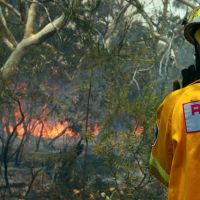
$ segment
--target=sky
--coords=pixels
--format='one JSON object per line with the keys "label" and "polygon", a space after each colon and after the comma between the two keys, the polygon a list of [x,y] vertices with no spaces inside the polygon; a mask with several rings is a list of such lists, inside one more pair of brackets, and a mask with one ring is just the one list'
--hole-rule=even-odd
{"label": "sky", "polygon": [[[153,12],[157,11],[157,12],[162,9],[163,5],[162,0],[142,0],[144,5],[145,5],[145,8],[146,12],[150,13]],[[171,2],[170,5],[169,10],[175,14],[181,17],[184,17],[186,12],[186,9],[183,8],[183,9],[174,8],[172,5],[172,0],[168,0]]]}

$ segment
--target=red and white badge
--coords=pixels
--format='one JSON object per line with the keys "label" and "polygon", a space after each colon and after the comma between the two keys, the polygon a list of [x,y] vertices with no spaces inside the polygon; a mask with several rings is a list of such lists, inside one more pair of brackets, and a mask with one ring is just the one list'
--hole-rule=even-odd
{"label": "red and white badge", "polygon": [[186,127],[186,131],[189,133],[194,132],[200,132],[200,101],[196,101],[188,103],[187,103],[183,105],[184,114]]}

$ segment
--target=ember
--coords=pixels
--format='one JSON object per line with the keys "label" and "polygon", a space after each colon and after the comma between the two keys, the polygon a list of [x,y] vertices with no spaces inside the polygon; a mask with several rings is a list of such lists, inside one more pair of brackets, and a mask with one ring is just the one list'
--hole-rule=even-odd
{"label": "ember", "polygon": [[134,134],[137,136],[142,136],[140,135],[144,134],[145,129],[143,125],[136,125],[134,129]]}

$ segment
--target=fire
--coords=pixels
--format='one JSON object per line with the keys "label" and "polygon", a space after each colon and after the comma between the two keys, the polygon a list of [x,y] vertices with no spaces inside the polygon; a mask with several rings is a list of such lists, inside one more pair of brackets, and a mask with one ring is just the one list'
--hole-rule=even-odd
{"label": "fire", "polygon": [[[29,119],[28,113],[23,113],[24,115],[24,120],[21,124],[17,126],[16,133],[19,138],[23,138],[24,134],[29,134],[32,136],[37,137],[41,137],[49,139],[54,138],[60,135],[64,135],[70,137],[81,136],[78,132],[73,130],[73,125],[72,123],[68,121],[60,122],[54,122],[51,118],[47,116],[49,112],[48,105],[46,104],[41,108],[40,119],[33,118]],[[19,123],[22,117],[21,113],[19,108],[16,108],[14,115],[15,122],[13,124],[13,121],[9,120],[9,117],[2,117],[3,130],[5,134],[6,135],[13,132],[15,125]],[[97,136],[99,134],[100,130],[100,126],[97,124],[93,124],[88,126],[93,136]],[[16,86],[16,90],[21,92],[24,93],[28,90],[28,85],[25,81],[24,83],[20,83]],[[53,92],[56,93],[59,89],[59,85],[54,83],[49,87],[51,87]],[[24,102],[20,102],[23,112],[26,112],[24,111],[26,107],[26,106]],[[54,72],[56,74],[58,73],[58,69],[56,68],[55,67]]]}
{"label": "fire", "polygon": [[70,128],[66,128],[68,129],[66,130],[68,135],[71,137],[73,137],[77,134]]}
{"label": "fire", "polygon": [[136,136],[140,136],[144,134],[145,129],[143,125],[136,125],[134,129],[134,133]]}
{"label": "fire", "polygon": [[[37,124],[37,120],[32,119],[28,127],[28,131],[30,132],[32,136],[39,137],[43,137],[47,139],[53,138],[61,134],[65,134],[69,136],[69,137],[73,137],[78,134],[68,127],[70,127],[70,123],[66,121],[66,122],[61,123],[61,122],[52,123],[51,120],[46,120],[42,122],[38,122]],[[25,130],[22,124],[17,129],[17,133],[19,137],[23,137]],[[43,130],[42,128],[43,125]]]}
{"label": "fire", "polygon": [[[31,136],[38,137],[42,137],[48,139],[54,138],[60,135],[65,135],[69,137],[81,136],[80,135],[80,134],[75,131],[71,128],[73,124],[71,122],[67,121],[54,122],[50,119],[40,120],[32,118],[33,119],[29,120],[27,114],[24,114],[24,122],[19,125],[16,130],[16,132],[19,138],[23,138],[24,134],[28,132]],[[98,123],[97,124],[91,125],[89,127],[92,134],[92,135],[96,137],[99,133],[100,131],[100,127]],[[9,132],[12,133],[14,129],[14,126],[4,117],[3,116],[2,121],[5,125],[7,122],[8,126]],[[22,116],[18,108],[14,114],[16,123],[17,124],[20,120]],[[4,126],[4,130],[5,134],[7,132],[5,127]]]}
{"label": "fire", "polygon": [[100,128],[99,124],[95,124],[93,128],[93,134],[94,136],[98,136],[100,131]]}
{"label": "fire", "polygon": [[[50,119],[40,120],[32,118],[31,120],[28,120],[28,118],[27,114],[24,114],[24,122],[17,126],[16,132],[19,138],[22,138],[26,132],[31,134],[31,136],[37,137],[41,137],[49,139],[52,138],[56,137],[61,134],[64,135],[66,135],[70,137],[73,137],[78,135],[78,133],[74,131],[70,128],[72,125],[73,124],[68,121],[62,122],[54,122]],[[8,119],[5,117],[2,118],[2,122],[5,126],[7,124],[8,129],[10,133],[12,133],[14,129],[14,125],[10,123]],[[15,125],[20,122],[21,117],[22,117],[20,112],[19,109],[17,109],[14,114],[15,120]],[[5,134],[7,131],[6,127],[3,128]]]}
{"label": "fire", "polygon": [[71,137],[77,135],[74,131],[69,128],[70,127],[70,123],[66,121],[67,122],[60,123],[62,122],[53,123],[49,120],[44,120],[43,123],[44,128],[42,133],[41,134],[42,124],[38,125],[32,132],[32,135],[39,137],[41,135],[46,138],[53,138],[64,132],[65,132],[65,134]]}

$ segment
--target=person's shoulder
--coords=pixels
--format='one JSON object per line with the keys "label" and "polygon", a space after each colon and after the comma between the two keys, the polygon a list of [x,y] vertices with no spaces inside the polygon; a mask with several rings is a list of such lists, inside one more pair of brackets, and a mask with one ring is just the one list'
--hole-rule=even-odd
{"label": "person's shoulder", "polygon": [[178,100],[181,95],[182,91],[182,88],[171,92],[167,95],[165,97],[159,106],[157,110],[157,112],[158,114],[164,111],[164,112],[168,112],[172,109],[173,109]]}
{"label": "person's shoulder", "polygon": [[199,80],[197,81],[196,81],[188,85],[187,86],[174,91],[173,91],[166,96],[163,101],[164,104],[167,104],[172,105],[178,103],[176,102],[182,103],[186,101],[188,101],[190,100],[192,96],[194,96],[196,97],[198,93],[198,97],[200,93],[200,80]]}
{"label": "person's shoulder", "polygon": [[162,110],[163,108],[164,107],[168,109],[173,108],[177,103],[181,103],[181,104],[187,101],[192,97],[190,96],[195,96],[197,92],[199,95],[200,87],[200,80],[198,80],[184,87],[171,92],[165,96],[158,108],[158,110]]}
{"label": "person's shoulder", "polygon": [[164,103],[169,102],[169,103],[172,102],[176,101],[177,98],[178,100],[183,93],[184,93],[185,88],[180,88],[180,89],[173,91],[166,96],[163,101]]}

